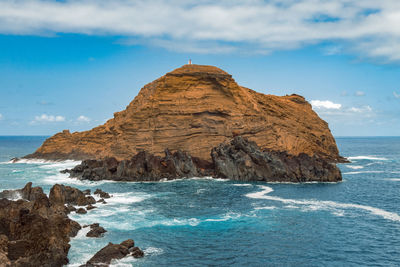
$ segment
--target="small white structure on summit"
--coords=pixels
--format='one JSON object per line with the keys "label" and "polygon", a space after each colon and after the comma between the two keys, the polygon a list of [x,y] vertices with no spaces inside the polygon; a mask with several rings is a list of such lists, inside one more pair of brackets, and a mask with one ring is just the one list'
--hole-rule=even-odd
{"label": "small white structure on summit", "polygon": [[191,65],[192,63],[191,59],[189,59],[188,64]]}

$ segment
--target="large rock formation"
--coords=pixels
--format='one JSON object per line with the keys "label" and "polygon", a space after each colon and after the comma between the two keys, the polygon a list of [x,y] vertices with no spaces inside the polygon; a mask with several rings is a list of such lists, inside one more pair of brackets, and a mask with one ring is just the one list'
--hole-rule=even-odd
{"label": "large rock formation", "polygon": [[103,160],[84,160],[81,164],[70,170],[65,170],[70,176],[85,180],[92,180],[96,181],[105,179],[119,181],[158,181],[162,179],[169,179],[211,176],[222,178],[228,178],[233,180],[279,182],[305,182],[309,181],[330,182],[342,181],[341,173],[335,164],[331,163],[317,155],[312,156],[302,153],[296,156],[285,153],[268,150],[261,151],[256,143],[237,135],[231,142],[223,143],[211,150],[212,163],[191,156],[187,153],[178,151],[171,155],[167,149],[165,157],[156,156],[147,152],[140,152],[129,160],[118,161],[114,158],[107,158]]}
{"label": "large rock formation", "polygon": [[[32,183],[28,183],[23,189],[12,191],[3,191],[0,195],[0,228],[0,266],[15,266],[25,267],[44,266],[51,267],[62,266],[68,263],[67,255],[70,247],[69,242],[71,237],[75,236],[81,227],[78,223],[72,220],[67,217],[67,212],[63,204],[53,203],[49,200],[40,187],[32,187]],[[13,197],[17,194],[24,199],[13,201],[3,197]]]}
{"label": "large rock formation", "polygon": [[249,138],[262,148],[277,151],[283,151],[295,156],[304,153],[310,156],[316,155],[331,161],[341,161],[335,141],[326,122],[319,118],[310,105],[303,97],[297,95],[283,96],[265,95],[238,85],[230,75],[222,70],[213,66],[185,65],[144,86],[136,97],[125,110],[114,114],[114,118],[89,131],[71,133],[67,130],[48,138],[37,151],[26,157],[50,159],[97,159],[113,157],[119,160],[128,159],[142,150],[157,156],[163,156],[165,148],[173,152],[179,150],[189,152],[191,156],[210,161],[210,150],[237,135]]}

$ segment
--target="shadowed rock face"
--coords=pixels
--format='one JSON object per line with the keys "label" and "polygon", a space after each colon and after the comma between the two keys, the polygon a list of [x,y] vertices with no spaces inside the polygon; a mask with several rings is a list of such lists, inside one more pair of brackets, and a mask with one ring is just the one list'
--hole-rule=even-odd
{"label": "shadowed rock face", "polygon": [[272,151],[283,151],[295,156],[304,153],[310,156],[315,155],[333,161],[341,161],[337,147],[326,122],[320,119],[303,97],[296,95],[282,97],[262,94],[238,85],[229,74],[213,66],[184,65],[143,87],[135,99],[129,104],[125,110],[114,114],[114,118],[89,131],[72,133],[66,130],[47,139],[37,151],[26,157],[50,159],[99,159],[110,157],[120,160],[128,159],[142,150],[157,156],[164,156],[164,149],[186,151],[193,157],[210,161],[210,150],[221,143],[228,141],[234,136],[240,135],[254,141],[262,149],[268,149]]}
{"label": "shadowed rock face", "polygon": [[59,205],[55,203],[51,203],[40,187],[32,187],[32,183],[28,183],[22,190],[15,190],[24,198],[16,201],[9,200],[5,198],[10,191],[0,193],[0,226],[0,266],[22,266],[26,267],[35,266],[45,266],[49,267],[58,266],[62,266],[68,263],[67,255],[70,247],[69,242],[71,237],[75,236],[81,227],[78,223],[68,218],[64,205]]}
{"label": "shadowed rock face", "polygon": [[279,152],[267,150],[261,150],[256,143],[238,135],[228,143],[223,143],[211,150],[212,163],[192,157],[187,153],[178,151],[171,155],[167,150],[164,158],[144,152],[139,153],[129,160],[118,161],[114,158],[108,158],[104,160],[86,160],[71,170],[65,170],[70,176],[85,180],[104,180],[102,179],[121,181],[157,181],[163,179],[168,179],[211,176],[236,180],[249,181],[288,182],[305,182],[309,181],[330,182],[336,182],[342,179],[340,170],[332,163],[318,156],[310,156],[303,153],[296,156],[290,155],[285,152]]}
{"label": "shadowed rock face", "polygon": [[139,248],[134,246],[134,241],[131,239],[129,239],[124,241],[119,244],[114,244],[110,242],[109,244],[100,250],[85,264],[80,266],[82,267],[103,266],[109,266],[112,260],[116,260],[121,259],[127,256],[131,256],[137,258],[143,257],[144,253]]}

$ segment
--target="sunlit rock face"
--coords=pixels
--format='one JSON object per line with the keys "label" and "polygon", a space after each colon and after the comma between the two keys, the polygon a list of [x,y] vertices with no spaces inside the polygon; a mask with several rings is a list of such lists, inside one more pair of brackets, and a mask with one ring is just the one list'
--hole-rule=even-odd
{"label": "sunlit rock face", "polygon": [[179,150],[188,152],[192,156],[211,161],[210,153],[212,148],[239,135],[255,142],[262,149],[269,149],[275,151],[284,151],[292,155],[303,153],[311,156],[317,155],[330,161],[341,161],[335,141],[326,123],[313,111],[311,105],[302,97],[297,95],[283,96],[266,95],[238,85],[230,74],[214,66],[192,65],[185,65],[144,86],[136,97],[123,111],[115,113],[113,118],[102,125],[88,131],[71,133],[66,130],[47,139],[37,151],[26,157],[50,159],[98,159],[108,157],[114,157],[119,160],[127,159],[143,150],[153,154],[163,156],[166,148],[173,152]]}

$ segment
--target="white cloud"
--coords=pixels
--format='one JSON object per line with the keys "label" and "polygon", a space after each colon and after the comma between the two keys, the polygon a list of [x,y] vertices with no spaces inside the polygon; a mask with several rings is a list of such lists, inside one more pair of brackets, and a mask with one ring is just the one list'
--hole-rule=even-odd
{"label": "white cloud", "polygon": [[393,96],[396,98],[400,98],[400,93],[395,93],[397,92],[393,91]]}
{"label": "white cloud", "polygon": [[51,115],[43,114],[39,116],[35,116],[35,118],[32,122],[31,120],[31,124],[40,123],[64,122],[65,121],[65,117],[61,116],[57,116]]}
{"label": "white cloud", "polygon": [[314,100],[310,101],[312,106],[316,109],[339,109],[343,106],[341,104],[335,103],[332,102],[328,100],[324,101],[320,100]]}
{"label": "white cloud", "polygon": [[132,44],[137,43],[163,47],[168,49],[198,53],[223,53],[240,50],[247,52],[266,53],[276,50],[293,49],[312,44],[325,43],[332,44],[327,50],[327,54],[334,54],[348,51],[389,62],[400,61],[400,22],[400,0],[360,0],[301,0],[271,1],[253,0],[249,1],[229,0],[214,1],[206,0],[146,0],[131,1],[123,0],[78,0],[55,1],[33,0],[22,0],[16,1],[2,0],[0,12],[0,33],[7,34],[52,35],[59,33],[74,33],[92,35],[106,35],[125,36],[123,42]]}
{"label": "white cloud", "polygon": [[355,96],[361,97],[359,96],[365,96],[365,92],[361,91],[357,91],[355,92]]}
{"label": "white cloud", "polygon": [[367,106],[356,107],[352,107],[348,109],[348,112],[361,113],[365,113],[372,112],[372,108],[370,106],[366,105]]}
{"label": "white cloud", "polygon": [[0,120],[4,119],[3,118],[3,115],[1,113],[0,115]]}
{"label": "white cloud", "polygon": [[77,120],[79,122],[90,122],[91,120],[91,119],[83,115],[82,115],[78,117]]}

